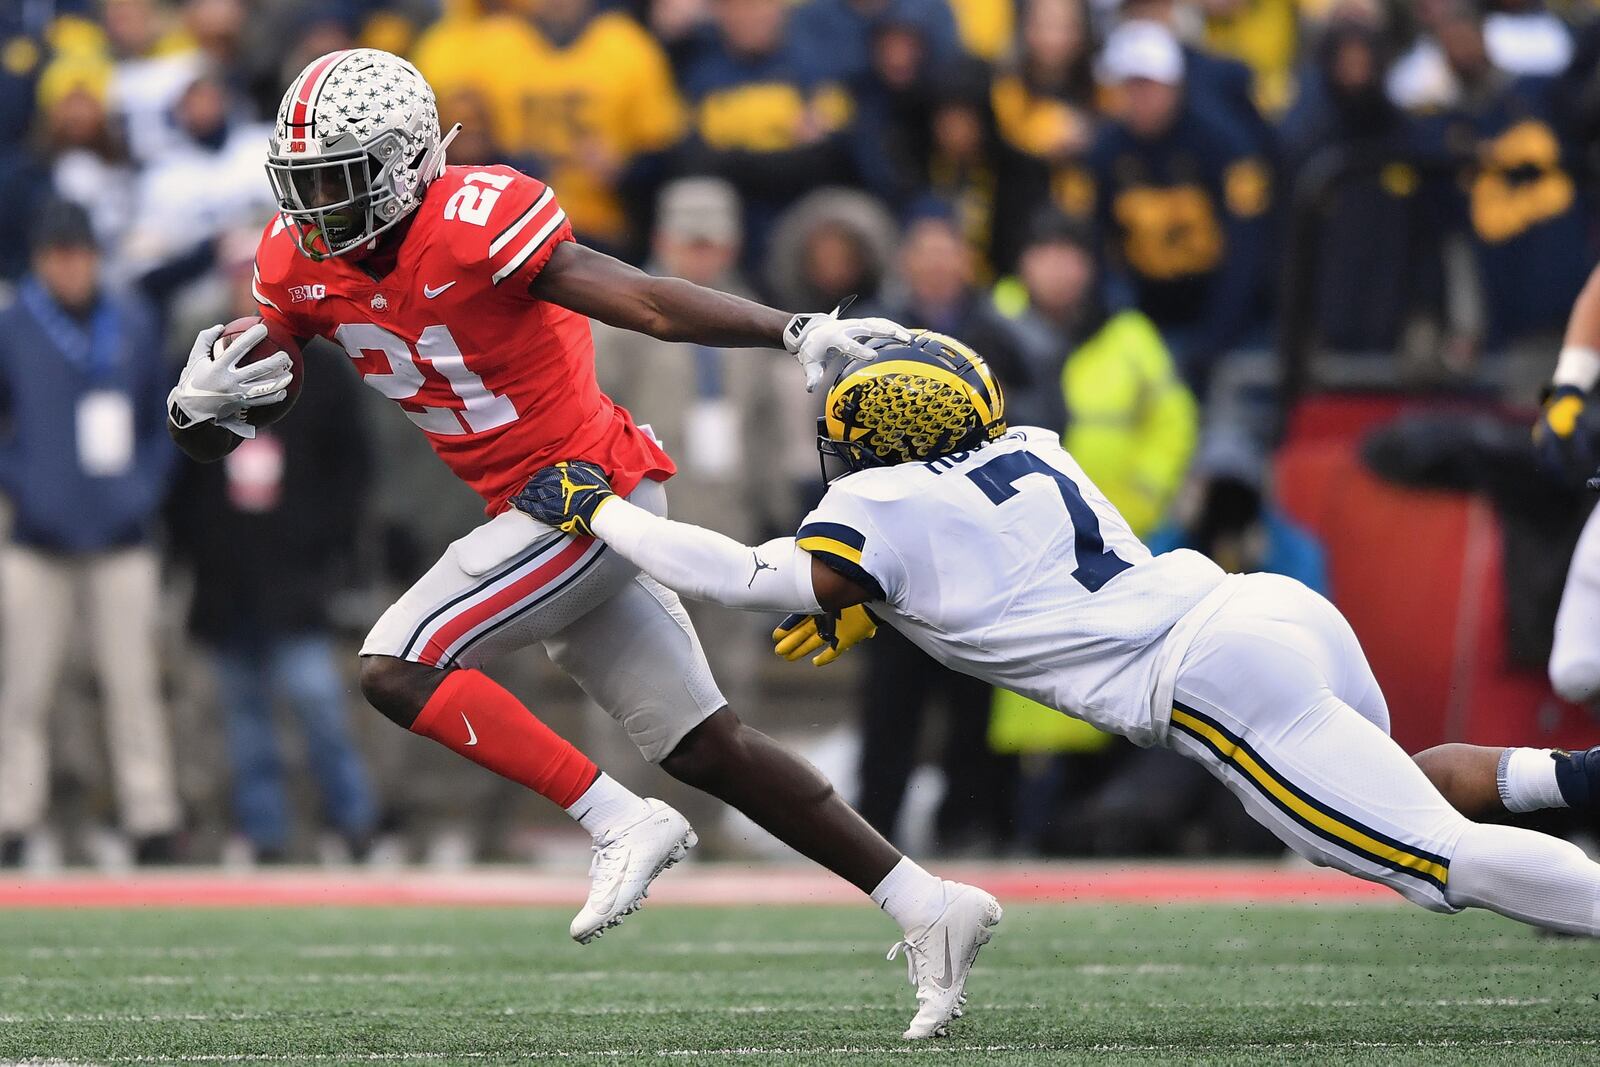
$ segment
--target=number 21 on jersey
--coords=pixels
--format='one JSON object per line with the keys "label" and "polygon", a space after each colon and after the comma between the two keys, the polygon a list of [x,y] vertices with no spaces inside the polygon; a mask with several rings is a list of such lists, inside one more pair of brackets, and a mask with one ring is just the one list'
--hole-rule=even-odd
{"label": "number 21 on jersey", "polygon": [[1096,592],[1119,573],[1133,566],[1105,546],[1098,518],[1083,496],[1079,487],[1070,477],[1030,452],[1019,451],[1001,454],[967,472],[967,477],[979,487],[993,504],[1000,505],[1022,492],[1017,483],[1030,474],[1042,474],[1054,480],[1065,505],[1075,533],[1075,556],[1077,564],[1072,577],[1089,592]]}
{"label": "number 21 on jersey", "polygon": [[447,384],[456,402],[443,407],[424,406],[421,411],[403,409],[408,418],[427,433],[451,436],[490,431],[516,421],[518,414],[510,398],[490,391],[479,376],[466,366],[464,357],[446,325],[429,326],[422,331],[415,346],[381,326],[369,323],[341,324],[334,336],[353,360],[360,364],[372,352],[382,353],[390,369],[386,372],[363,372],[363,382],[397,403],[415,401],[426,385],[429,369]]}

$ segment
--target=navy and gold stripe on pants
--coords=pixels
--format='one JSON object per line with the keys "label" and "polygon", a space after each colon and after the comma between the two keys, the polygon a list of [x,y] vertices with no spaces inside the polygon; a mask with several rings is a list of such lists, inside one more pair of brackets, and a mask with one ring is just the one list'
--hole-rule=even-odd
{"label": "navy and gold stripe on pants", "polygon": [[1204,746],[1222,762],[1239,773],[1264,798],[1305,829],[1347,851],[1397,873],[1415,879],[1443,892],[1449,876],[1449,859],[1405,843],[1365,825],[1308,794],[1270,766],[1250,744],[1211,717],[1187,705],[1175,701],[1170,725]]}

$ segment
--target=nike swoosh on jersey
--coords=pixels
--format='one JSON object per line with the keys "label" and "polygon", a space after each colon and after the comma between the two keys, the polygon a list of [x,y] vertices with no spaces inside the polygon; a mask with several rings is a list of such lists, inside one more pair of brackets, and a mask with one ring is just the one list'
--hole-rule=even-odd
{"label": "nike swoosh on jersey", "polygon": [[[478,745],[478,738],[472,725],[463,712],[460,713],[469,736],[465,746],[469,747]],[[948,963],[948,943],[946,949]]]}
{"label": "nike swoosh on jersey", "polygon": [[440,295],[454,285],[457,281],[453,280],[437,287],[432,287],[424,283],[423,288],[423,293],[426,299],[433,299]]}

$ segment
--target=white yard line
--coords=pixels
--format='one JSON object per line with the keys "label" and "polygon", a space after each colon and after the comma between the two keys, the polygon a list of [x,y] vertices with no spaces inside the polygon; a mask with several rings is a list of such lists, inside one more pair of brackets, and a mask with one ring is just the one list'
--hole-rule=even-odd
{"label": "white yard line", "polygon": [[1571,1049],[1600,1047],[1600,1038],[1540,1038],[1530,1037],[1469,1041],[1426,1039],[1409,1041],[1331,1040],[1272,1041],[1201,1044],[1108,1043],[1090,1046],[1069,1046],[1041,1043],[939,1044],[925,1043],[884,1046],[747,1046],[663,1049],[618,1048],[577,1051],[521,1051],[495,1050],[448,1051],[416,1050],[381,1052],[359,1049],[328,1053],[236,1053],[112,1056],[96,1060],[32,1059],[19,1062],[35,1066],[102,1063],[156,1064],[167,1063],[294,1062],[397,1062],[472,1059],[562,1060],[592,1058],[668,1059],[706,1057],[809,1057],[823,1055],[962,1055],[1029,1052],[1220,1054],[1251,1052],[1416,1051],[1449,1049],[1474,1050],[1525,1048]]}

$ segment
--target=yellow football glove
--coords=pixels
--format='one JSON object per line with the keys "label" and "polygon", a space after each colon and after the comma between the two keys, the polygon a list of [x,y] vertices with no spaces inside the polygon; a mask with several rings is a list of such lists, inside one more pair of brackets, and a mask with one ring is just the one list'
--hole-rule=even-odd
{"label": "yellow football glove", "polygon": [[773,632],[774,653],[792,662],[822,650],[811,661],[817,666],[827,666],[854,645],[875,635],[878,621],[862,604],[844,608],[841,613],[795,614],[788,616]]}

